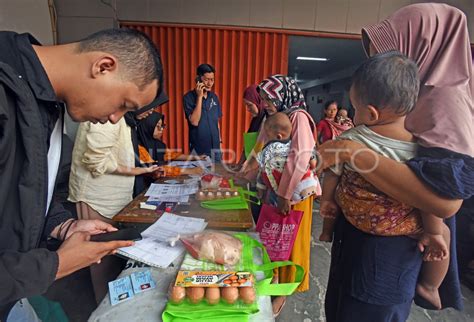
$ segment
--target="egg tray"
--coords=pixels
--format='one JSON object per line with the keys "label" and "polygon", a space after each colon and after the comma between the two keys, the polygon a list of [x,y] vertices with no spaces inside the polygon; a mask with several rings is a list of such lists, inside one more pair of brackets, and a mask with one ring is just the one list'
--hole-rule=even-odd
{"label": "egg tray", "polygon": [[255,303],[256,299],[256,293],[254,287],[207,287],[209,288],[201,287],[188,287],[186,288],[178,286],[173,286],[171,285],[169,293],[169,299],[171,303],[176,304],[190,303],[196,305],[202,303],[209,305],[215,305],[222,303],[233,305],[249,305]]}
{"label": "egg tray", "polygon": [[195,196],[196,200],[203,201],[211,200],[226,199],[239,196],[239,192],[237,188],[218,188],[212,189],[208,188],[210,189],[200,189],[196,192]]}

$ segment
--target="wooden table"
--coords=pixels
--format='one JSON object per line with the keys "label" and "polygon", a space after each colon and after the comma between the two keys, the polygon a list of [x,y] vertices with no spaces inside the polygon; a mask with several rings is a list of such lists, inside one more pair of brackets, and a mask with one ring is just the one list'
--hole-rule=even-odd
{"label": "wooden table", "polygon": [[[178,215],[202,218],[208,222],[207,228],[225,230],[247,230],[255,227],[250,208],[241,210],[216,211],[203,208],[200,205],[200,201],[196,200],[193,194],[189,200],[189,205],[178,205],[173,212]],[[161,211],[144,209],[140,209],[140,202],[144,202],[147,198],[144,191],[139,195],[115,216],[112,218],[121,226],[147,226],[155,222],[161,215]],[[180,180],[188,178],[188,176],[165,178],[160,178],[157,183],[171,179]],[[226,172],[221,165],[217,165],[214,171],[225,176]]]}

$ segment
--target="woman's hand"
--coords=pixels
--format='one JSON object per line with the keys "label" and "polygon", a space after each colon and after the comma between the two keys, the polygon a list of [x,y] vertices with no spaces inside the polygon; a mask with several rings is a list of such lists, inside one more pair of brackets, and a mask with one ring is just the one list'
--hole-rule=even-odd
{"label": "woman's hand", "polygon": [[320,145],[317,149],[317,161],[318,161],[316,169],[317,173],[320,174],[326,169],[335,165],[339,165],[346,162],[350,162],[353,154],[357,151],[368,148],[366,146],[360,143],[354,141],[346,140],[330,140]]}
{"label": "woman's hand", "polygon": [[159,166],[155,165],[151,165],[153,166],[141,168],[135,168],[140,170],[138,175],[150,173],[152,173],[158,170],[159,170]]}
{"label": "woman's hand", "polygon": [[277,207],[280,213],[284,215],[288,215],[291,209],[291,205],[290,200],[282,198],[283,197],[278,196],[277,199]]}
{"label": "woman's hand", "polygon": [[119,164],[117,168],[113,173],[126,176],[134,176],[141,175],[154,172],[154,171],[158,170],[158,166],[157,165],[153,165],[149,167],[129,167],[120,165]]}
{"label": "woman's hand", "polygon": [[336,202],[332,200],[321,200],[320,207],[320,213],[321,217],[325,218],[336,219],[340,210],[340,209]]}
{"label": "woman's hand", "polygon": [[418,242],[418,246],[419,250],[423,253],[423,261],[440,261],[448,258],[449,254],[449,247],[447,243],[442,234],[432,234],[424,232],[420,238]]}
{"label": "woman's hand", "polygon": [[255,158],[250,158],[244,162],[240,170],[236,174],[237,177],[244,178],[248,173],[257,169],[258,169],[258,164]]}
{"label": "woman's hand", "polygon": [[155,180],[156,180],[160,178],[165,176],[165,168],[164,170],[163,166],[159,166],[149,175]]}

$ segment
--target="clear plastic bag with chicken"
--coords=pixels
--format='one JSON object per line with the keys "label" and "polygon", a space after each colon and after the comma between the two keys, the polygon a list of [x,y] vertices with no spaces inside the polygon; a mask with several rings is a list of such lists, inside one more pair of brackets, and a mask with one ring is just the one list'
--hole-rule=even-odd
{"label": "clear plastic bag with chicken", "polygon": [[242,242],[238,239],[228,234],[214,231],[206,231],[204,232],[182,236],[180,236],[180,239],[189,253],[195,258],[201,260],[206,260],[217,264],[233,266],[238,263],[241,257],[242,247]]}

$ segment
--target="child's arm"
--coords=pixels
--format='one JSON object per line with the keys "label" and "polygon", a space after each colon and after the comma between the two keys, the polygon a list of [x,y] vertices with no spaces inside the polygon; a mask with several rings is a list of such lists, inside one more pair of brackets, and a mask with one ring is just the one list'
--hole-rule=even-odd
{"label": "child's arm", "polygon": [[420,238],[418,244],[420,251],[424,253],[423,259],[426,261],[438,261],[446,259],[449,255],[448,242],[444,236],[445,234],[445,225],[442,219],[435,216],[429,213],[421,212],[421,214],[423,225],[423,233]]}

